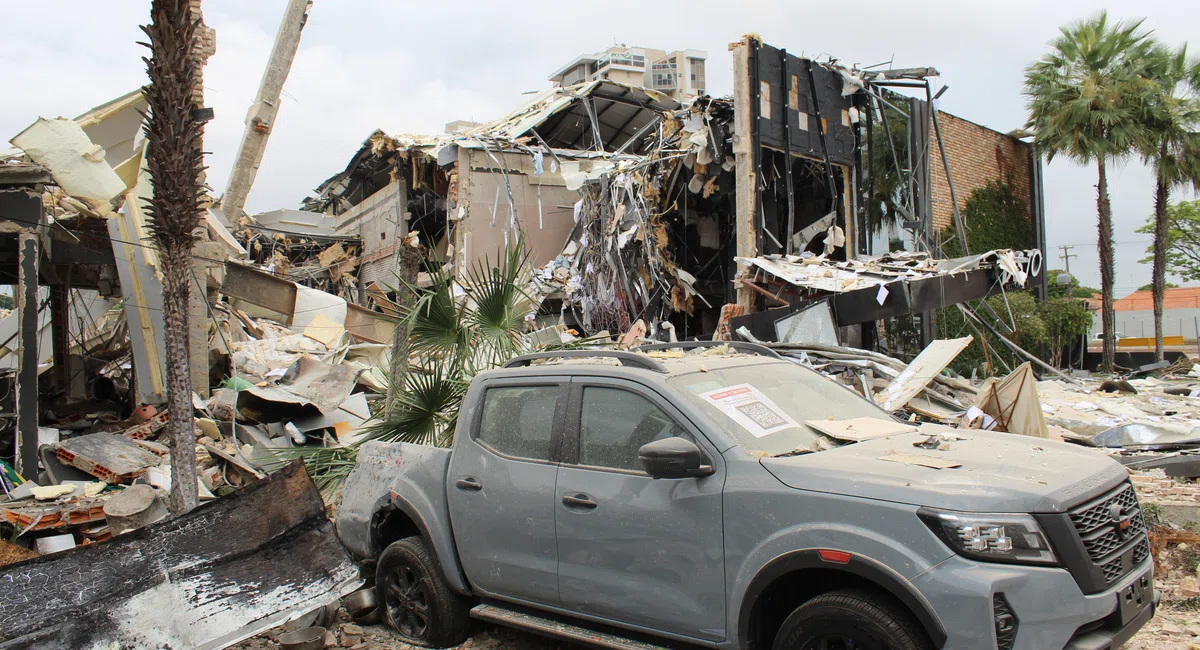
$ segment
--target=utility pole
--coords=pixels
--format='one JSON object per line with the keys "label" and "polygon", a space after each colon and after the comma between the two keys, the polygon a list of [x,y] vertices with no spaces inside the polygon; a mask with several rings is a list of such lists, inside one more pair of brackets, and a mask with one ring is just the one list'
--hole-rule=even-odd
{"label": "utility pole", "polygon": [[236,224],[240,218],[247,197],[254,181],[279,109],[279,101],[284,83],[290,71],[313,0],[289,0],[254,103],[248,113],[243,139],[226,187],[220,206],[231,223]]}
{"label": "utility pole", "polygon": [[1070,258],[1078,257],[1078,255],[1069,253],[1069,250],[1073,249],[1075,246],[1065,245],[1059,246],[1061,252],[1060,257],[1064,262],[1065,271],[1068,276],[1070,276],[1069,262]]}

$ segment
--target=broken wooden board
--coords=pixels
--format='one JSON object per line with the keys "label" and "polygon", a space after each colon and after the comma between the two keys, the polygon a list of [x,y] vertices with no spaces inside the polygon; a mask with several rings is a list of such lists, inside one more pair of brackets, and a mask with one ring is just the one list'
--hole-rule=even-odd
{"label": "broken wooden board", "polygon": [[887,455],[878,457],[878,460],[928,467],[935,469],[947,469],[961,467],[961,463],[958,462],[924,454],[906,453],[898,453],[894,452]]}
{"label": "broken wooden board", "polygon": [[931,343],[883,390],[876,394],[874,399],[884,410],[893,411],[903,408],[909,401],[919,393],[972,342],[973,337],[969,335],[960,339],[937,340]]}
{"label": "broken wooden board", "polygon": [[299,461],[269,478],[173,519],[165,520],[102,542],[0,568],[0,649],[121,648],[218,650],[354,591],[361,583],[356,565],[336,537],[319,494]]}
{"label": "broken wooden board", "polygon": [[812,420],[806,421],[807,425],[835,439],[850,442],[859,442],[900,433],[909,433],[917,431],[916,427],[906,423],[876,418],[862,417],[842,420]]}

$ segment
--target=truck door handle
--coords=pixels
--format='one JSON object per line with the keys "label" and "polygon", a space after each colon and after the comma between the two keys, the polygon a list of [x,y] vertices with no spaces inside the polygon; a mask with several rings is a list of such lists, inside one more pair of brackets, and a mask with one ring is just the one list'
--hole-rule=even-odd
{"label": "truck door handle", "polygon": [[482,484],[477,481],[472,477],[464,477],[457,479],[455,484],[460,490],[469,491],[478,491],[482,490]]}
{"label": "truck door handle", "polygon": [[569,507],[591,510],[597,508],[597,503],[591,500],[585,494],[578,494],[573,496],[569,495],[563,497],[562,500],[563,504]]}

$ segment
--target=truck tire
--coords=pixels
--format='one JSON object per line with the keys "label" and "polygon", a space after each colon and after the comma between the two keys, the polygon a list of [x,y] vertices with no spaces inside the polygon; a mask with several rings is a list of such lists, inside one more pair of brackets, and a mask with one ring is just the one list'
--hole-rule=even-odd
{"label": "truck tire", "polygon": [[933,650],[932,646],[907,611],[890,601],[868,591],[846,590],[822,594],[802,604],[787,617],[776,635],[772,650],[839,650],[852,648],[858,650]]}
{"label": "truck tire", "polygon": [[385,621],[405,642],[418,646],[441,648],[458,645],[467,639],[469,628],[469,601],[451,590],[444,580],[440,566],[421,537],[414,536],[399,540],[389,545],[379,557],[376,570],[376,585]]}

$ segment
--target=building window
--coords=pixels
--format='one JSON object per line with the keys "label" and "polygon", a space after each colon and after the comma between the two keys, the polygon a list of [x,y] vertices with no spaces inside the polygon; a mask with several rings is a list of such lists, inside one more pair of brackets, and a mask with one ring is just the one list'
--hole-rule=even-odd
{"label": "building window", "polygon": [[689,60],[691,71],[690,76],[691,82],[691,86],[696,89],[699,93],[703,93],[703,89],[706,85],[705,72],[705,59],[690,58]]}
{"label": "building window", "polygon": [[676,78],[677,75],[675,63],[656,63],[652,65],[651,87],[656,90],[672,90],[677,87]]}
{"label": "building window", "polygon": [[588,66],[584,64],[580,64],[564,74],[562,78],[561,85],[568,86],[580,83],[586,79],[588,72]]}

